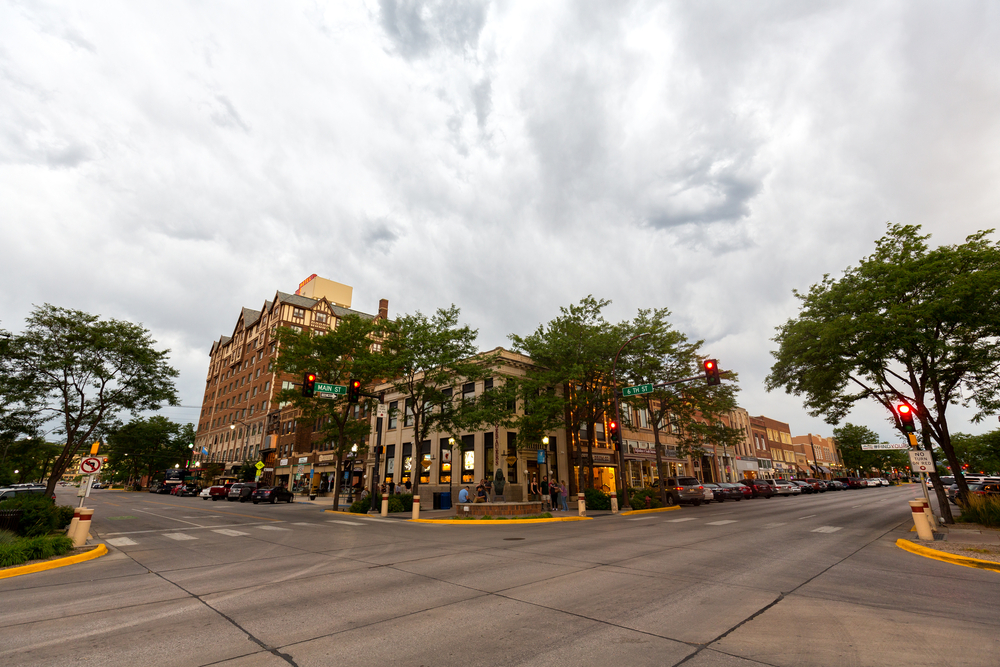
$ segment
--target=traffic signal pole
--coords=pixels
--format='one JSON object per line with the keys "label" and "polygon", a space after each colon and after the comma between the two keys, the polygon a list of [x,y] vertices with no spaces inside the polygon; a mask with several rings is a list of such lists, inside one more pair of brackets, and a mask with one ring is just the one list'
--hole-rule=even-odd
{"label": "traffic signal pole", "polygon": [[652,334],[648,332],[635,335],[626,341],[617,352],[613,361],[612,372],[612,392],[615,410],[615,420],[618,427],[618,449],[620,488],[624,494],[621,503],[621,510],[626,511],[631,510],[626,478],[624,450],[623,440],[621,436],[620,403],[618,392],[616,378],[616,370],[617,360],[622,350],[630,343],[638,338]]}

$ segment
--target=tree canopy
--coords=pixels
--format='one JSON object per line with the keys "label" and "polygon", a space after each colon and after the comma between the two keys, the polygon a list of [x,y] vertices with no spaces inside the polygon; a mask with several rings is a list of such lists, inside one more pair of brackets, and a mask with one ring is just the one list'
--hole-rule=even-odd
{"label": "tree canopy", "polygon": [[35,308],[26,321],[26,330],[11,339],[9,358],[12,369],[21,382],[31,387],[43,418],[57,420],[59,433],[66,439],[62,452],[56,460],[48,482],[48,492],[52,493],[58,480],[77,451],[108,429],[120,413],[136,413],[157,409],[163,404],[178,405],[173,380],[178,374],[167,362],[168,350],[158,351],[148,331],[140,325],[113,319],[103,320],[91,314],[45,304]]}
{"label": "tree canopy", "polygon": [[861,445],[880,442],[878,435],[868,427],[848,423],[843,426],[834,429],[833,434],[841,454],[845,468],[866,474],[875,469],[887,477],[893,468],[900,468],[909,469],[908,457],[905,452],[889,450],[862,450]]}
{"label": "tree canopy", "polygon": [[[919,227],[893,224],[876,244],[875,252],[835,280],[828,275],[805,294],[795,293],[801,303],[799,314],[777,329],[775,360],[767,380],[768,389],[784,388],[786,392],[801,396],[810,414],[824,416],[829,423],[838,424],[859,401],[874,400],[885,408],[887,416],[903,432],[894,407],[904,401],[914,407],[928,451],[937,442],[954,471],[959,464],[952,446],[947,411],[953,404],[975,407],[974,422],[995,413],[1000,404],[1000,270],[1000,245],[986,239],[993,229],[970,235],[964,243],[930,248]],[[942,503],[946,518],[951,519],[947,500]],[[939,500],[944,492],[936,480]]]}

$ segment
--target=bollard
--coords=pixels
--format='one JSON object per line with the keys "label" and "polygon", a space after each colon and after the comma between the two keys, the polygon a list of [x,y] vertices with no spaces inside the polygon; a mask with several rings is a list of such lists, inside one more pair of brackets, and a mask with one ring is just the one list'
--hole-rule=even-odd
{"label": "bollard", "polygon": [[924,509],[922,500],[909,501],[912,516],[918,536],[919,540],[934,541],[934,535],[930,528]]}
{"label": "bollard", "polygon": [[91,525],[91,520],[94,510],[87,508],[80,508],[80,516],[76,531],[72,538],[74,547],[79,547],[85,545],[89,536],[89,532]]}
{"label": "bollard", "polygon": [[578,493],[578,508],[579,516],[586,516],[586,506],[585,497],[583,493]]}
{"label": "bollard", "polygon": [[920,499],[922,503],[924,513],[927,517],[928,523],[932,532],[937,532],[937,522],[935,517],[926,498]]}
{"label": "bollard", "polygon": [[80,508],[75,508],[74,511],[73,517],[68,527],[66,535],[71,539],[74,539],[75,532],[77,528],[79,522],[80,512]]}
{"label": "bollard", "polygon": [[420,509],[420,497],[416,495],[413,496],[412,515],[412,519],[419,519]]}
{"label": "bollard", "polygon": [[617,514],[619,509],[617,497],[616,492],[612,491],[610,495],[610,500],[611,510],[613,514]]}
{"label": "bollard", "polygon": [[381,513],[380,513],[382,517],[386,517],[388,513],[388,501],[389,497],[387,492],[382,494],[381,509]]}

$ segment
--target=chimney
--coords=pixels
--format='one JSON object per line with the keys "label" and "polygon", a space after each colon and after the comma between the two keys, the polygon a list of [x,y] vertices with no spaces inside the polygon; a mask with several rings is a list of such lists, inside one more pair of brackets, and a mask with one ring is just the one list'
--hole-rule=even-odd
{"label": "chimney", "polygon": [[379,304],[378,319],[388,319],[388,299],[380,299]]}

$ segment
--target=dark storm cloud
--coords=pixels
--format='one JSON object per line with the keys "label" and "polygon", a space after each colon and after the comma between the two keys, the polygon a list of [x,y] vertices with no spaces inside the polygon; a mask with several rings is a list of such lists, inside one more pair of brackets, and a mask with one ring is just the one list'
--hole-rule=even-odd
{"label": "dark storm cloud", "polygon": [[486,18],[489,3],[484,1],[464,0],[380,0],[381,25],[402,56],[409,59],[426,56],[440,46],[453,50],[475,49]]}

